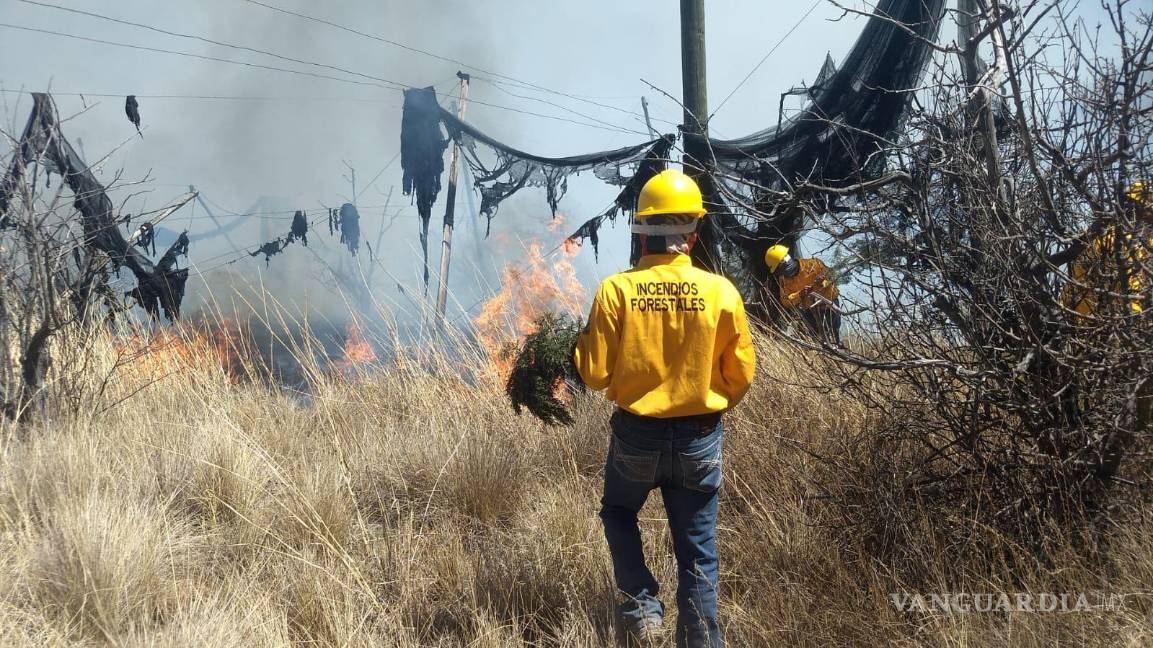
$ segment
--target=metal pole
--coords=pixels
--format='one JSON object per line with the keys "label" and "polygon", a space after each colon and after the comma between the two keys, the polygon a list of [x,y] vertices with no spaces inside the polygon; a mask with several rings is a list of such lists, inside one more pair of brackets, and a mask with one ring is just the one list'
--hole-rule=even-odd
{"label": "metal pole", "polygon": [[[449,181],[446,199],[447,203],[443,222],[442,243],[442,252],[438,288],[436,310],[438,323],[443,326],[445,317],[447,298],[449,273],[450,267],[455,206],[458,182],[460,152],[458,143],[454,140],[450,165]],[[457,75],[460,80],[460,97],[458,107],[458,118],[464,119],[466,111],[470,76],[458,70]]]}

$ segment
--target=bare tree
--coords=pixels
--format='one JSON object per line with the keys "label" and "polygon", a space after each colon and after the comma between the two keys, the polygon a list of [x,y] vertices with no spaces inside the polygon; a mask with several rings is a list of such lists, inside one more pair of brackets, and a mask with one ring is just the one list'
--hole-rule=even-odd
{"label": "bare tree", "polygon": [[937,55],[930,80],[914,92],[901,136],[884,150],[885,172],[849,187],[799,182],[789,199],[808,208],[809,221],[843,251],[843,271],[852,273],[854,284],[842,293],[843,308],[856,329],[848,348],[822,345],[843,370],[847,383],[885,415],[880,437],[869,442],[893,457],[912,458],[895,477],[897,489],[916,500],[934,499],[1017,531],[1035,529],[1039,520],[1068,520],[1072,515],[1106,510],[1117,485],[1146,485],[1153,402],[1153,194],[1132,190],[1153,178],[1153,27],[1147,5],[1123,0],[1102,1],[1109,23],[1096,30],[1066,14],[1069,2],[1034,0],[1011,7],[996,0],[973,2],[968,40]]}
{"label": "bare tree", "polygon": [[[1,131],[13,151],[0,187],[0,343],[4,356],[0,361],[5,412],[11,417],[28,418],[42,401],[45,374],[52,362],[49,352],[53,338],[65,330],[82,337],[99,330],[101,324],[127,307],[110,287],[111,275],[122,267],[130,269],[138,282],[129,293],[154,317],[163,309],[171,317],[177,316],[187,270],[174,269],[176,257],[187,250],[188,239],[184,235],[154,264],[139,248],[152,225],[142,224],[133,235],[127,237],[118,230],[127,221],[119,217],[107,189],[130,189],[137,183],[122,182],[118,173],[106,190],[64,138],[56,108],[48,95],[35,93],[33,109],[20,138]],[[194,193],[154,216],[156,222],[188,202]]]}

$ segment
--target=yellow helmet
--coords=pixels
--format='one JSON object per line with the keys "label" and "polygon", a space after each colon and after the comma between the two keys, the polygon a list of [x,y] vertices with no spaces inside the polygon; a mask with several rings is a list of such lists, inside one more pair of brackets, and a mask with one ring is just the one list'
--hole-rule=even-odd
{"label": "yellow helmet", "polygon": [[765,252],[765,262],[771,272],[775,273],[780,265],[789,255],[789,249],[787,246],[778,244],[771,247]]}
{"label": "yellow helmet", "polygon": [[1129,199],[1147,208],[1153,208],[1153,193],[1145,182],[1141,181],[1135,181],[1128,189],[1126,195]]}
{"label": "yellow helmet", "polygon": [[696,218],[703,218],[706,213],[700,188],[692,178],[678,170],[669,169],[658,174],[645,183],[639,195],[635,219],[639,220],[658,215],[690,215]]}

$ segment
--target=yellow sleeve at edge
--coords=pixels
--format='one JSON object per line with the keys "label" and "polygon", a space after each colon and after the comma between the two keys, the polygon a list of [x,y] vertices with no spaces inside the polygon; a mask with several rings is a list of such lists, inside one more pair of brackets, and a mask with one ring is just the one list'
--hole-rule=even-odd
{"label": "yellow sleeve at edge", "polygon": [[755,352],[743,302],[738,293],[732,311],[732,336],[722,351],[720,362],[722,379],[728,393],[729,407],[735,407],[748,391],[753,379],[755,368]]}
{"label": "yellow sleeve at edge", "polygon": [[574,355],[574,362],[583,381],[591,389],[600,391],[607,388],[611,382],[619,346],[619,333],[616,309],[607,304],[615,303],[615,299],[608,298],[611,288],[607,283],[602,285],[594,299],[585,328],[578,340]]}

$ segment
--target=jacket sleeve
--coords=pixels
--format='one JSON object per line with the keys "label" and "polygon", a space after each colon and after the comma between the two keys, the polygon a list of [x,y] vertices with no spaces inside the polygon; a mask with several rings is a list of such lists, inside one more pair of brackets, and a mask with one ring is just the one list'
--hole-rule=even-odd
{"label": "jacket sleeve", "polygon": [[780,291],[780,299],[783,304],[790,307],[796,307],[799,303],[801,298],[800,291],[792,292],[783,284]]}
{"label": "jacket sleeve", "polygon": [[730,337],[722,351],[720,362],[721,375],[729,400],[729,406],[734,408],[744,396],[752,383],[755,369],[755,352],[743,302],[739,294],[734,288],[735,297],[731,310],[724,315],[730,319],[729,333]]}
{"label": "jacket sleeve", "polygon": [[801,259],[799,272],[794,278],[785,278],[780,281],[780,297],[783,304],[792,307],[803,306],[808,307],[812,305],[812,300],[805,297],[809,293],[820,294],[831,301],[836,299],[839,295],[839,290],[828,278],[828,267],[818,259]]}
{"label": "jacket sleeve", "polygon": [[574,362],[583,381],[589,388],[600,391],[607,388],[611,381],[619,347],[619,319],[614,306],[617,300],[611,295],[612,288],[603,283],[594,299],[585,328],[579,337],[574,353]]}
{"label": "jacket sleeve", "polygon": [[791,278],[787,277],[781,277],[778,279],[779,297],[783,305],[790,307],[795,307],[799,304],[801,297],[800,291],[803,286],[799,275]]}
{"label": "jacket sleeve", "polygon": [[835,301],[839,296],[839,290],[836,284],[829,278],[830,272],[829,268],[822,261],[816,260],[819,265],[820,273],[816,283],[817,287],[814,291],[830,301]]}

